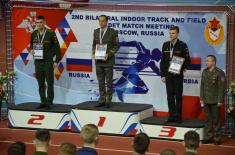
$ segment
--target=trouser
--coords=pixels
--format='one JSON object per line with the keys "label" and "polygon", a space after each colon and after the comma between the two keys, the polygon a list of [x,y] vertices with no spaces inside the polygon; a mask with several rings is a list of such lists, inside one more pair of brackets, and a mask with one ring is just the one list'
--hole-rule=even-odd
{"label": "trouser", "polygon": [[[100,65],[96,66],[96,73],[98,81],[99,86],[99,90],[100,96],[99,102],[104,103],[106,102],[106,104],[110,103],[112,101],[113,87],[113,66],[98,66]],[[106,81],[107,88],[106,90],[105,83]]]}
{"label": "trouser", "polygon": [[[205,140],[209,140],[213,138],[213,134],[214,136],[214,141],[216,142],[221,140],[221,136],[222,132],[221,127],[220,110],[220,109],[217,105],[217,103],[213,104],[206,104],[206,102],[204,106],[205,118]],[[213,122],[214,124],[214,135],[213,132]]]}
{"label": "trouser", "polygon": [[[53,61],[51,60],[35,60],[35,66],[36,76],[39,88],[39,92],[40,98],[42,104],[51,103],[53,103],[54,95],[54,76]],[[46,95],[46,89],[45,80],[47,84],[47,98]]]}
{"label": "trouser", "polygon": [[168,118],[175,120],[181,120],[182,106],[182,102],[183,84],[183,75],[170,75],[166,77],[166,88],[167,94],[168,106],[170,117]]}

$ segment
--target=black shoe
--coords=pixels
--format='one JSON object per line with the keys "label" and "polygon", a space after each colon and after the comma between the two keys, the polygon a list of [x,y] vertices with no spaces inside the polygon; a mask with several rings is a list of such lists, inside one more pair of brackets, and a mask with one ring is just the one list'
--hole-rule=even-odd
{"label": "black shoe", "polygon": [[175,119],[175,123],[180,124],[182,123],[182,120],[180,119],[176,120]]}
{"label": "black shoe", "polygon": [[95,107],[104,107],[106,105],[103,103],[101,104],[95,105]]}
{"label": "black shoe", "polygon": [[167,118],[169,119],[165,120],[165,123],[171,123],[175,122],[175,120],[171,118]]}
{"label": "black shoe", "polygon": [[42,103],[44,104],[40,104],[40,105],[35,108],[37,109],[41,109],[46,107],[46,104]]}
{"label": "black shoe", "polygon": [[105,107],[106,108],[110,108],[111,107],[110,104],[106,104]]}
{"label": "black shoe", "polygon": [[105,99],[99,99],[98,102],[98,104],[105,104]]}
{"label": "black shoe", "polygon": [[112,103],[112,99],[106,99],[105,103],[107,104],[111,104]]}
{"label": "black shoe", "polygon": [[202,144],[210,144],[214,142],[211,140],[204,140],[203,139]]}
{"label": "black shoe", "polygon": [[216,141],[215,140],[214,145],[221,145],[221,141]]}
{"label": "black shoe", "polygon": [[53,102],[49,102],[46,104],[53,105]]}
{"label": "black shoe", "polygon": [[53,108],[50,106],[53,104],[45,104],[45,108],[49,109]]}

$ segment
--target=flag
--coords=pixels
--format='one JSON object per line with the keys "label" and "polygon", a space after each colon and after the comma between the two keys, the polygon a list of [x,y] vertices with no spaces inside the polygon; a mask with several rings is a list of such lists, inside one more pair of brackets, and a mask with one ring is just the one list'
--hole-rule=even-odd
{"label": "flag", "polygon": [[67,58],[66,61],[67,67],[67,71],[81,71],[88,72],[92,72],[92,59],[88,59],[72,58]]}

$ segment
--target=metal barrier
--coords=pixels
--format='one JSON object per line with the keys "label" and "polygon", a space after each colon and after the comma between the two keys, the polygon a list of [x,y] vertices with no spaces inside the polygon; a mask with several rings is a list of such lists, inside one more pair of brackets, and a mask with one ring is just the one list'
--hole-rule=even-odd
{"label": "metal barrier", "polygon": [[[6,66],[7,71],[13,71],[14,69],[13,61],[12,40],[12,2],[8,0],[4,0],[2,1],[3,5],[5,26],[6,36],[6,42],[7,52],[6,56],[7,68]],[[14,89],[13,84],[14,80],[12,78],[11,80],[12,84],[10,84],[7,86],[7,90],[9,95],[8,97],[7,104],[10,103],[10,104],[14,103]]]}
{"label": "metal barrier", "polygon": [[232,116],[228,114],[228,111],[231,105],[234,104],[235,100],[234,96],[235,94],[231,93],[232,92],[227,92],[226,98],[225,109],[225,123],[224,134],[228,136],[230,138],[235,136],[235,120]]}

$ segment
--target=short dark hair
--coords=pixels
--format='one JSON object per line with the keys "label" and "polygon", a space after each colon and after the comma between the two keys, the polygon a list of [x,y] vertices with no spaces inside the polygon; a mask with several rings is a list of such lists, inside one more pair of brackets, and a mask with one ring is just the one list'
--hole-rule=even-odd
{"label": "short dark hair", "polygon": [[25,155],[26,151],[26,147],[24,143],[19,141],[18,142],[11,144],[9,148],[8,149],[8,155]]}
{"label": "short dark hair", "polygon": [[144,154],[148,149],[150,143],[150,139],[147,134],[143,133],[138,133],[140,134],[135,135],[133,145],[134,151],[140,154]]}
{"label": "short dark hair", "polygon": [[169,29],[172,30],[176,30],[178,34],[179,32],[179,27],[177,26],[173,26]]}
{"label": "short dark hair", "polygon": [[87,124],[83,126],[81,132],[81,137],[85,143],[89,143],[90,144],[94,142],[95,142],[97,135],[98,137],[99,132],[98,127],[96,125],[92,124]]}
{"label": "short dark hair", "polygon": [[189,132],[185,133],[184,137],[185,147],[192,150],[196,150],[199,146],[200,140],[199,134],[195,131],[191,130],[192,131],[187,131]]}
{"label": "short dark hair", "polygon": [[75,155],[76,151],[76,146],[74,144],[70,143],[64,143],[60,145],[59,151],[59,155]]}
{"label": "short dark hair", "polygon": [[41,15],[39,15],[38,17],[37,15],[37,20],[45,20],[45,17]]}
{"label": "short dark hair", "polygon": [[103,17],[107,20],[105,21],[108,21],[108,16],[107,16],[103,14],[99,16],[100,17],[98,18]]}
{"label": "short dark hair", "polygon": [[170,149],[166,149],[164,150],[159,154],[162,155],[176,155],[176,152],[174,150]]}
{"label": "short dark hair", "polygon": [[49,142],[50,140],[50,132],[49,131],[44,129],[39,129],[41,130],[37,130],[35,134],[35,138],[40,141],[43,142]]}
{"label": "short dark hair", "polygon": [[208,57],[212,58],[215,63],[216,63],[216,56],[214,55],[207,55],[207,59]]}

